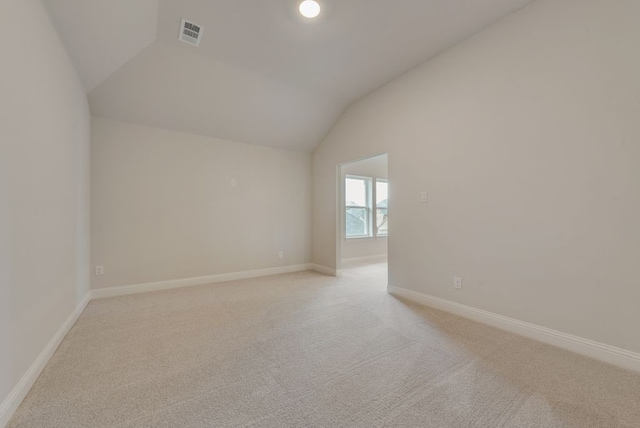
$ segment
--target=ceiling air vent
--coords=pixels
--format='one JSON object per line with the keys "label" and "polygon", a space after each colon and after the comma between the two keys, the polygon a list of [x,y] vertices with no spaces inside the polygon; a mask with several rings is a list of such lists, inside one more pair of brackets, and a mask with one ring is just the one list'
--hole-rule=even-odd
{"label": "ceiling air vent", "polygon": [[180,30],[180,33],[178,39],[181,41],[194,46],[198,46],[202,37],[203,32],[203,28],[199,25],[195,24],[184,19],[182,19]]}

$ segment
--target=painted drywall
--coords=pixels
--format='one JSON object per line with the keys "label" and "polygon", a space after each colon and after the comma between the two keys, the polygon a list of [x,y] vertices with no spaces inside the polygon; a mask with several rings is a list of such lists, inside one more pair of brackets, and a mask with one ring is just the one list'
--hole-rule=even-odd
{"label": "painted drywall", "polygon": [[[379,237],[347,239],[342,232],[341,241],[341,255],[342,259],[351,259],[375,256],[382,256],[387,254],[387,237]],[[353,175],[357,176],[370,177],[375,181],[375,179],[387,179],[387,155],[381,155],[341,165],[342,183],[347,175]],[[342,231],[344,231],[344,198],[340,197],[341,209]]]}
{"label": "painted drywall", "polygon": [[[640,2],[633,0],[540,0],[353,104],[313,155],[313,261],[330,267],[336,266],[336,164],[386,151],[389,155],[390,192],[393,196],[389,258],[390,284],[507,316],[636,352],[640,351],[640,310],[640,262],[640,69]],[[453,276],[463,277],[463,291],[453,290]],[[419,204],[419,192],[428,191],[428,204]]]}
{"label": "painted drywall", "polygon": [[88,94],[92,115],[97,117],[239,142],[285,149],[297,149],[311,152],[339,117],[345,104],[338,104],[325,93],[312,91],[253,72],[192,51],[190,47],[181,42],[177,45],[155,42],[134,57]]}
{"label": "painted drywall", "polygon": [[[92,288],[101,288],[154,282],[301,264],[310,262],[310,154],[238,143],[102,119],[92,118],[92,181],[91,190],[92,212],[91,255],[93,265],[104,265],[104,276],[92,276]],[[284,251],[284,257],[280,260],[278,252]]]}
{"label": "painted drywall", "polygon": [[60,0],[43,0],[44,3],[85,87],[88,93],[156,39],[159,7],[159,0],[118,0],[96,1]]}
{"label": "painted drywall", "polygon": [[[157,0],[108,0],[104,1],[46,0],[69,49],[91,91],[89,97],[93,116],[258,145],[312,151],[335,123],[348,105],[366,93],[441,51],[525,5],[533,0],[450,0],[408,1],[401,5],[385,0],[326,1],[320,18],[310,21],[298,14],[296,0],[255,1],[162,0],[158,9]],[[198,48],[178,41],[179,26],[183,17],[204,28]],[[158,37],[155,43],[148,44],[156,29]]]}
{"label": "painted drywall", "polygon": [[89,161],[90,115],[83,87],[41,2],[37,0],[7,0],[0,2],[0,50],[2,57],[0,74],[0,404],[5,399],[89,290]]}

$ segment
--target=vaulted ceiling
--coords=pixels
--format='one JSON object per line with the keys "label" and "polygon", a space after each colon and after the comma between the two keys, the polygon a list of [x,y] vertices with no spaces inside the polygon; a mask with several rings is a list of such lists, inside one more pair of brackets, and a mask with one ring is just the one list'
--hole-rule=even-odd
{"label": "vaulted ceiling", "polygon": [[[317,20],[307,20],[297,13],[298,0],[44,0],[86,88],[92,113],[96,116],[247,143],[311,151],[322,139],[350,103],[428,59],[531,2],[525,0],[322,0],[323,12]],[[182,17],[203,26],[203,36],[199,48],[177,41]]]}

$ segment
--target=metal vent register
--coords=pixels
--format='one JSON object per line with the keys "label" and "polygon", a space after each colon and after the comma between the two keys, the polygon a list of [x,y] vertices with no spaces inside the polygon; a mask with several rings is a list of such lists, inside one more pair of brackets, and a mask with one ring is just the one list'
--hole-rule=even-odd
{"label": "metal vent register", "polygon": [[183,42],[190,44],[194,46],[198,46],[202,37],[203,32],[203,28],[200,26],[184,19],[182,19],[179,36],[178,39]]}

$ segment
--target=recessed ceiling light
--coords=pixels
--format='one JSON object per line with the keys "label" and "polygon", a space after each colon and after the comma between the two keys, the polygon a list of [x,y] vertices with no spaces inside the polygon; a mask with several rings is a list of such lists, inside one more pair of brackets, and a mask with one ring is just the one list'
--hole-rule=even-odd
{"label": "recessed ceiling light", "polygon": [[299,11],[301,15],[307,18],[316,18],[320,13],[321,8],[319,3],[315,0],[303,0],[299,5]]}

